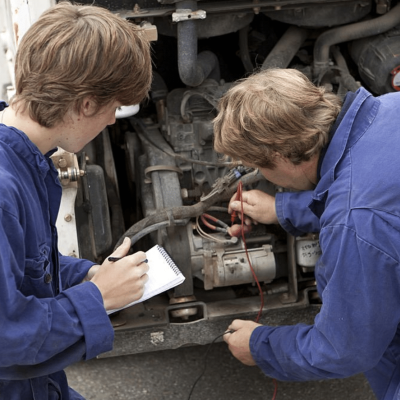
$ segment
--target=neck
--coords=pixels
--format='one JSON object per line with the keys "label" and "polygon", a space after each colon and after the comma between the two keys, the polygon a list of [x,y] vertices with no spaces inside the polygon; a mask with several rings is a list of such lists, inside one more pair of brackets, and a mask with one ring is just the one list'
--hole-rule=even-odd
{"label": "neck", "polygon": [[56,146],[54,139],[56,136],[53,128],[46,128],[40,125],[31,119],[26,111],[21,112],[18,108],[18,110],[10,106],[2,112],[2,123],[11,127],[13,127],[25,133],[28,137],[38,148],[42,154],[45,154]]}
{"label": "neck", "polygon": [[307,162],[303,162],[300,166],[304,179],[304,180],[309,182],[309,188],[312,189],[316,186],[318,182],[317,169],[319,157],[319,154],[318,154],[314,156],[308,161]]}

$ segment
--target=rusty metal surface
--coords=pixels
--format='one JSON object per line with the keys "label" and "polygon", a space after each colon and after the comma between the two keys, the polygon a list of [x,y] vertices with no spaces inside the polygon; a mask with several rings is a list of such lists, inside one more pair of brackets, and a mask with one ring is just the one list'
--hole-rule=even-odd
{"label": "rusty metal surface", "polygon": [[[214,338],[224,332],[233,319],[238,318],[255,320],[259,307],[259,298],[248,298],[219,301],[208,303],[198,302],[188,303],[188,307],[197,307],[199,312],[202,317],[195,321],[177,323],[171,318],[169,313],[183,307],[180,305],[168,306],[158,303],[142,303],[124,310],[111,317],[115,330],[115,338],[113,350],[98,356],[104,358],[178,348],[190,345],[204,345],[212,342]],[[300,293],[298,302],[294,304],[282,304],[280,294],[267,296],[262,317],[259,323],[271,325],[292,325],[298,323],[312,323],[315,316],[319,310],[319,306],[309,305],[307,291]]]}
{"label": "rusty metal surface", "polygon": [[[300,7],[318,5],[330,6],[331,5],[351,4],[358,5],[360,4],[360,0],[313,0],[306,1],[292,0],[283,0],[278,3],[274,0],[261,0],[256,3],[249,1],[226,2],[222,1],[204,2],[200,2],[201,9],[208,13],[255,12],[255,7],[258,12],[262,12],[288,10],[295,9]],[[160,8],[152,7],[148,8],[144,7],[141,8],[140,13],[135,12],[135,10],[123,9],[119,9],[114,11],[124,18],[138,18],[161,17],[165,17],[173,14],[176,10],[175,1],[163,0],[159,4],[165,6]],[[363,0],[361,4],[367,4],[369,0]]]}

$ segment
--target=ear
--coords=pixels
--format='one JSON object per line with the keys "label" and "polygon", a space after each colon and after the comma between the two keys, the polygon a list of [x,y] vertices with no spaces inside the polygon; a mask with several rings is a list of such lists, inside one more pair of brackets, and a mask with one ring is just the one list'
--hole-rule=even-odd
{"label": "ear", "polygon": [[291,162],[292,161],[278,152],[275,152],[273,156],[274,160],[274,161],[276,164],[277,165],[285,166],[291,169],[296,168],[296,166]]}
{"label": "ear", "polygon": [[87,117],[91,116],[95,113],[96,109],[96,105],[92,97],[85,97],[82,103],[81,112],[85,117]]}
{"label": "ear", "polygon": [[278,152],[274,152],[272,156],[272,157],[275,162],[283,162],[287,161],[287,158],[283,156]]}

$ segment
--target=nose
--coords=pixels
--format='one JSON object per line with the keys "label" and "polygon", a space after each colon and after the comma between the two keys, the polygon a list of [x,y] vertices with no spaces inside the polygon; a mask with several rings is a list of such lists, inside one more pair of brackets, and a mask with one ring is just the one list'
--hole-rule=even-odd
{"label": "nose", "polygon": [[116,120],[116,112],[114,112],[111,116],[110,120],[108,124],[108,125],[112,125],[115,124]]}

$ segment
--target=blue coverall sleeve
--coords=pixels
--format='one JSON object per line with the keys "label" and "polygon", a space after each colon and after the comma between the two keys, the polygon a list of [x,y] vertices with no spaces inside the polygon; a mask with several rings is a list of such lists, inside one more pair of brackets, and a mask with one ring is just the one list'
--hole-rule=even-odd
{"label": "blue coverall sleeve", "polygon": [[74,257],[64,256],[59,253],[60,269],[61,279],[64,290],[77,284],[81,283],[86,276],[89,270],[95,263],[91,261]]}
{"label": "blue coverall sleeve", "polygon": [[300,236],[307,233],[316,233],[320,231],[320,222],[318,217],[312,212],[308,206],[312,200],[312,191],[303,191],[299,192],[280,192],[275,195],[275,204],[277,216],[280,224],[287,232],[294,236]]}
{"label": "blue coverall sleeve", "polygon": [[[58,371],[71,362],[92,358],[103,352],[111,350],[114,332],[104,307],[101,294],[96,286],[90,282],[83,283],[61,292],[56,298],[45,295],[51,292],[45,278],[47,265],[39,260],[25,260],[24,231],[20,220],[5,210],[0,208],[0,338],[1,347],[0,368],[0,379],[22,379],[18,372],[24,370],[24,377],[36,376],[35,365],[42,364],[41,375]],[[43,298],[22,292],[25,286],[43,294]],[[3,375],[8,371],[16,371],[13,377]]]}
{"label": "blue coverall sleeve", "polygon": [[[352,211],[354,221],[351,227],[341,225],[324,227],[319,234],[323,252],[317,264],[315,274],[323,290],[319,289],[322,300],[322,307],[312,326],[301,325],[274,327],[263,326],[255,329],[250,340],[251,353],[257,364],[267,375],[282,380],[302,381],[319,379],[347,377],[370,369],[376,366],[395,335],[400,319],[400,294],[399,247],[400,233],[391,227],[399,225],[389,221],[392,216],[383,222],[383,216],[369,210]],[[387,376],[392,376],[389,370]]]}

